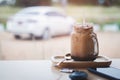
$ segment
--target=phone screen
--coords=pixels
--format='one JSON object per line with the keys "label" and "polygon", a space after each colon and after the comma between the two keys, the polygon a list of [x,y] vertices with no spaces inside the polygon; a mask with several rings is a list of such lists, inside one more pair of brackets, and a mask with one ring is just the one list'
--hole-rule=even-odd
{"label": "phone screen", "polygon": [[95,69],[89,68],[88,71],[92,72],[101,76],[107,78],[111,80],[120,80],[120,69],[115,68],[111,67],[107,67],[109,68],[97,68]]}

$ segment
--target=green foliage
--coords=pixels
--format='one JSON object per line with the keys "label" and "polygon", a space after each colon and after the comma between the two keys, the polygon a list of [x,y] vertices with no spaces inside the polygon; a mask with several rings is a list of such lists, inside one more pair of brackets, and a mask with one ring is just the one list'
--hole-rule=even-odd
{"label": "green foliage", "polygon": [[47,5],[51,4],[51,0],[16,0],[16,6],[20,6],[24,7],[29,6],[36,6],[43,5]]}
{"label": "green foliage", "polygon": [[5,25],[8,18],[20,10],[22,8],[18,7],[6,6],[0,6],[0,23],[4,24]]}
{"label": "green foliage", "polygon": [[[17,0],[16,2],[16,6],[21,6],[25,7],[26,6],[30,6],[32,2],[33,4],[37,3],[38,3],[39,0]],[[37,4],[36,4],[36,5],[37,5]]]}
{"label": "green foliage", "polygon": [[111,0],[113,5],[115,5],[120,6],[120,0]]}

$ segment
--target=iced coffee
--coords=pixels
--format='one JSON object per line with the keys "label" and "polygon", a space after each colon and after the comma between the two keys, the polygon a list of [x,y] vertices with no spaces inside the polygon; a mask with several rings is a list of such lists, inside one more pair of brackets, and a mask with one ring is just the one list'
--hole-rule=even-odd
{"label": "iced coffee", "polygon": [[98,55],[99,50],[98,49],[98,42],[96,34],[93,32],[93,25],[86,23],[87,24],[82,25],[84,24],[78,24],[74,25],[74,29],[71,35],[71,55],[72,59],[74,59],[76,61],[91,61],[95,59],[96,59],[96,58]]}

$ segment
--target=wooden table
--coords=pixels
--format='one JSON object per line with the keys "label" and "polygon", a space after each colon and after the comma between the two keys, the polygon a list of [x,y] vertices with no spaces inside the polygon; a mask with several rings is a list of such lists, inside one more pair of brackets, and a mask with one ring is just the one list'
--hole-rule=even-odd
{"label": "wooden table", "polygon": [[[63,73],[59,71],[60,70],[52,66],[52,62],[49,60],[29,60],[27,61],[0,61],[0,80],[70,80],[69,76],[68,78],[69,74],[70,73]],[[88,73],[88,76],[87,80],[108,80],[106,79],[96,75],[89,72],[85,69],[79,69]],[[112,66],[119,67],[120,69],[120,59],[114,59],[111,61],[113,61],[111,65]]]}

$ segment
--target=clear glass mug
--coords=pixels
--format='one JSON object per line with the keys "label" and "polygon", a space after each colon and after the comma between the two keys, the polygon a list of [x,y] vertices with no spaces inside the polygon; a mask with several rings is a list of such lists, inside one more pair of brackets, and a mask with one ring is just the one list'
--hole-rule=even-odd
{"label": "clear glass mug", "polygon": [[98,55],[99,51],[98,40],[97,41],[97,36],[93,31],[93,26],[88,24],[86,25],[82,26],[84,25],[74,25],[74,30],[71,35],[71,55],[72,59],[74,59],[76,61],[91,61],[96,59]]}

